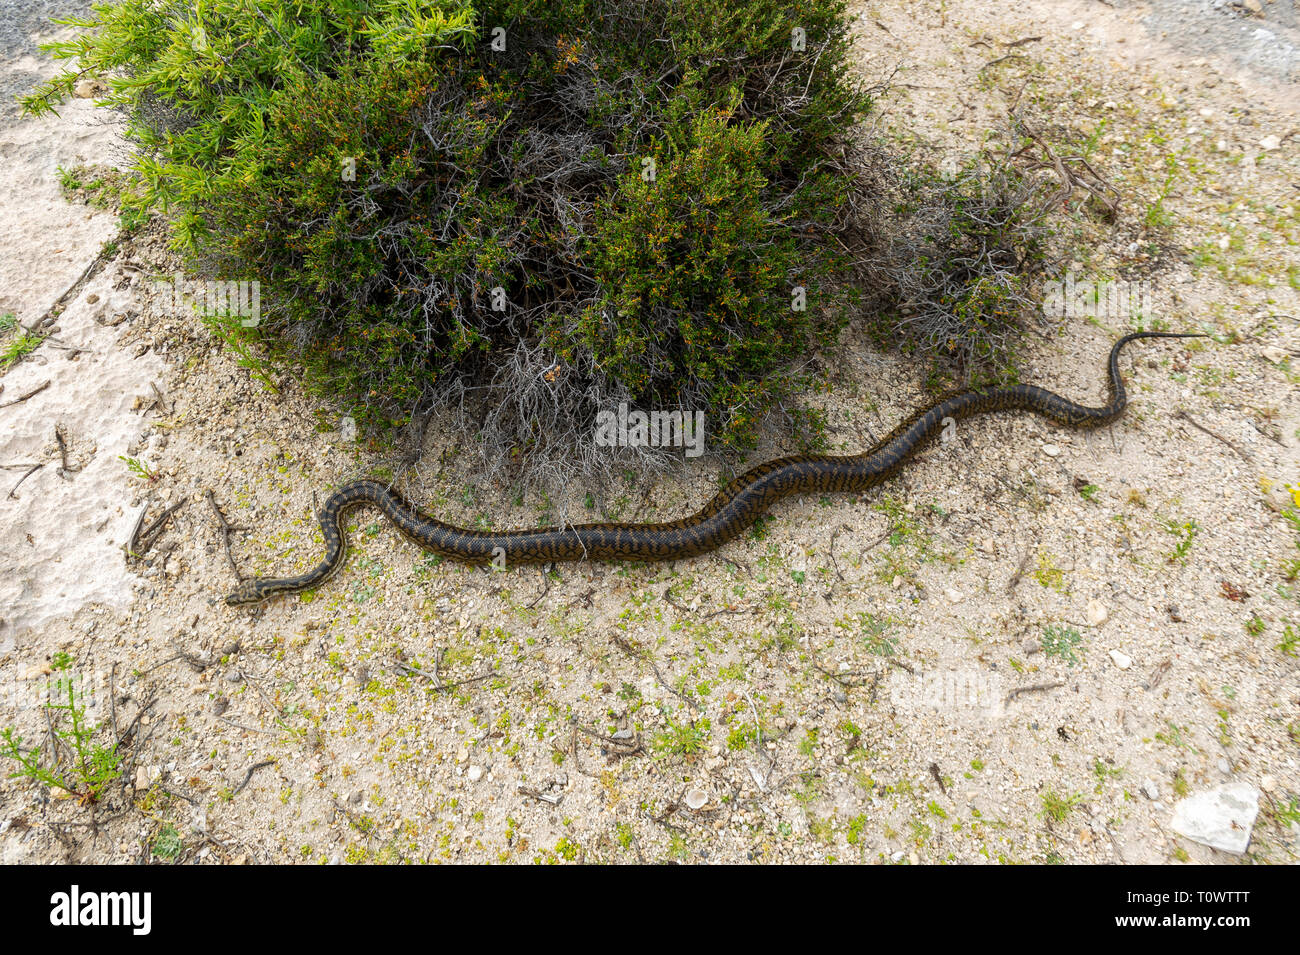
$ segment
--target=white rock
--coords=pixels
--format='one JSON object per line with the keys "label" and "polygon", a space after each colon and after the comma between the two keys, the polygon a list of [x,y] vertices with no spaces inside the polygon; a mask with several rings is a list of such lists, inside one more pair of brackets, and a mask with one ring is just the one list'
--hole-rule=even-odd
{"label": "white rock", "polygon": [[1086,611],[1086,618],[1090,626],[1097,627],[1105,623],[1109,617],[1109,610],[1105,605],[1096,599],[1088,600]]}
{"label": "white rock", "polygon": [[483,777],[484,771],[482,767],[475,765],[471,765],[467,771],[467,777],[470,782],[476,782]]}
{"label": "white rock", "polygon": [[1044,444],[1041,449],[1045,455],[1054,458],[1058,456],[1061,452],[1060,448],[1054,444]]}
{"label": "white rock", "polygon": [[686,792],[684,798],[684,802],[687,807],[693,811],[701,809],[707,802],[707,796],[700,788],[694,788]]}
{"label": "white rock", "polygon": [[1132,664],[1132,659],[1128,655],[1117,649],[1113,649],[1108,652],[1110,657],[1117,667],[1122,670],[1126,670],[1130,668]]}
{"label": "white rock", "polygon": [[1154,779],[1146,778],[1141,785],[1141,791],[1147,798],[1154,801],[1160,799],[1160,792],[1157,784]]}
{"label": "white rock", "polygon": [[1244,853],[1249,843],[1253,825],[1258,813],[1260,792],[1255,787],[1242,781],[1224,784],[1179,801],[1174,808],[1171,824],[1174,831],[1196,842],[1221,850],[1238,854]]}
{"label": "white rock", "polygon": [[1287,358],[1287,352],[1283,349],[1275,345],[1271,345],[1263,348],[1262,353],[1266,359],[1275,364],[1279,364]]}
{"label": "white rock", "polygon": [[965,595],[956,589],[950,588],[945,590],[945,595],[949,602],[954,603],[959,603],[964,599]]}
{"label": "white rock", "polygon": [[1275,135],[1270,135],[1259,141],[1260,148],[1266,151],[1272,151],[1280,148],[1281,140],[1279,136]]}
{"label": "white rock", "polygon": [[141,790],[150,788],[154,783],[160,780],[162,773],[162,767],[157,765],[151,765],[147,766],[141,765],[137,767],[135,775],[135,784],[136,788]]}

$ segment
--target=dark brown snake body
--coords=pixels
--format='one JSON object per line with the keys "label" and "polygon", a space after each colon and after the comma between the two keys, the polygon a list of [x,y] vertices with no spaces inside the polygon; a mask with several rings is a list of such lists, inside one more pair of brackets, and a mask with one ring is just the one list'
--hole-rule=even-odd
{"label": "dark brown snake body", "polygon": [[862,491],[891,478],[927,439],[938,433],[950,417],[954,421],[984,413],[1011,410],[1031,411],[1070,428],[1089,429],[1112,423],[1124,413],[1127,399],[1119,369],[1119,354],[1126,343],[1141,338],[1205,337],[1186,333],[1138,332],[1119,339],[1109,356],[1109,402],[1101,407],[1081,406],[1039,386],[1022,385],[957,393],[910,417],[870,450],[852,456],[788,456],[764,463],[735,478],[698,513],[680,520],[663,523],[602,523],[508,531],[471,530],[441,522],[378,480],[362,479],[343,486],[329,498],[319,516],[326,549],[325,559],[312,571],[297,577],[248,579],[225,599],[231,605],[256,603],[274,596],[312,589],[330,578],[343,564],[347,547],[341,517],[352,508],[366,503],[381,510],[404,536],[427,551],[470,564],[508,566],[577,560],[658,561],[692,557],[714,550],[741,534],[779,501],[793,494]]}

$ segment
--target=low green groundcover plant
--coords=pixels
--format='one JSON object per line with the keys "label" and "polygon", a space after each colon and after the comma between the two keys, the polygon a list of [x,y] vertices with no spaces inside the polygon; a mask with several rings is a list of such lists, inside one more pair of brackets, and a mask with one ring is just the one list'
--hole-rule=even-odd
{"label": "low green groundcover plant", "polygon": [[30,748],[12,726],[0,731],[0,758],[17,765],[7,775],[11,778],[26,778],[58,790],[88,806],[97,803],[110,785],[123,776],[123,756],[119,749],[120,741],[104,743],[100,741],[105,735],[103,728],[89,719],[87,705],[77,676],[70,671],[74,662],[67,654],[59,652],[53,659],[52,668],[57,675],[48,683],[49,698],[44,706],[48,735]]}
{"label": "low green groundcover plant", "polygon": [[[200,275],[260,283],[260,322],[252,329],[239,316],[211,317],[228,343],[255,341],[274,360],[301,362],[310,382],[370,425],[399,424],[422,402],[470,410],[488,464],[590,458],[593,417],[621,401],[661,409],[705,410],[711,447],[750,447],[760,419],[800,390],[800,363],[839,333],[859,302],[852,276],[867,230],[861,156],[850,134],[872,102],[848,69],[848,23],[842,0],[296,0],[115,0],[70,23],[79,35],[46,48],[76,66],[24,98],[25,110],[39,115],[70,95],[81,76],[105,76],[111,87],[101,104],[124,111],[135,150],[133,210],[167,212],[176,244]],[[927,343],[951,351],[962,328],[1005,322],[1003,291],[960,273],[934,280],[953,326]],[[989,347],[962,342],[962,352],[981,358]],[[983,315],[985,298],[1000,312]]]}

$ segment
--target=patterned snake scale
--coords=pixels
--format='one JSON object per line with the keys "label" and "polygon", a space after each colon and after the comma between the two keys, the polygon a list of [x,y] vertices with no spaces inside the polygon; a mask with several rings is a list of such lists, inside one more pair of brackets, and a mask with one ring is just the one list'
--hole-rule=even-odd
{"label": "patterned snake scale", "polygon": [[284,578],[254,578],[242,582],[225,600],[230,605],[249,604],[318,587],[341,568],[347,550],[342,515],[356,506],[368,504],[380,509],[404,536],[425,550],[466,563],[484,565],[503,555],[506,566],[577,560],[658,561],[693,557],[716,549],[741,534],[778,501],[795,494],[863,491],[891,478],[920,446],[942,429],[945,418],[957,420],[983,413],[1014,410],[1031,411],[1069,428],[1090,429],[1109,424],[1122,416],[1128,402],[1119,369],[1119,353],[1128,342],[1143,338],[1206,337],[1187,333],[1140,332],[1124,336],[1113,346],[1109,358],[1109,402],[1103,407],[1082,406],[1036,385],[1022,385],[957,393],[906,419],[891,434],[864,453],[848,456],[791,455],[764,463],[735,478],[698,513],[678,521],[663,523],[602,523],[508,531],[471,530],[441,522],[378,480],[362,479],[344,485],[329,498],[319,516],[326,549],[324,560],[306,575]]}

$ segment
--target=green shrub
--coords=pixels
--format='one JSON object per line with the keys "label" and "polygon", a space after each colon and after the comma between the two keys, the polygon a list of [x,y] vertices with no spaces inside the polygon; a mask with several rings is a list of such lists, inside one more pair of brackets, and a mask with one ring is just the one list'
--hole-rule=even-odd
{"label": "green shrub", "polygon": [[[211,0],[205,3],[116,0],[71,23],[81,36],[48,49],[79,64],[23,100],[29,113],[54,108],[84,72],[111,78],[105,104],[125,110],[137,152],[138,206],[170,212],[176,243],[207,276],[261,282],[261,323],[246,333],[279,358],[302,358],[313,383],[356,404],[356,415],[375,423],[399,422],[421,396],[481,399],[491,446],[500,454],[573,453],[600,409],[621,398],[653,407],[705,409],[712,441],[739,447],[753,440],[755,422],[797,384],[789,367],[847,320],[850,290],[837,283],[853,221],[855,178],[847,134],[870,100],[848,77],[845,5],[839,0],[357,0],[343,4],[304,0],[291,7],[266,0]],[[794,310],[796,287],[804,289],[806,310]],[[806,38],[806,49],[793,50],[796,27]]]}
{"label": "green shrub", "polygon": [[260,322],[254,327],[230,314],[206,317],[244,366],[273,387],[267,364],[301,364],[314,391],[337,398],[360,421],[383,428],[401,423],[419,406],[449,410],[469,430],[482,477],[507,467],[513,481],[556,486],[662,460],[671,452],[597,447],[595,416],[618,405],[704,413],[711,450],[748,448],[765,413],[781,407],[807,438],[818,416],[796,406],[813,354],[862,315],[881,337],[972,368],[1005,365],[1041,262],[1041,213],[1036,185],[1004,159],[943,179],[877,147],[862,149],[849,135],[872,101],[852,76],[843,0],[299,0],[110,0],[73,24],[80,36],[46,48],[78,65],[23,99],[29,114],[53,109],[86,73],[110,78],[104,105],[124,111],[136,150],[134,192],[123,197],[133,222],[149,211],[165,211],[189,268],[208,278],[260,282]]}

